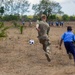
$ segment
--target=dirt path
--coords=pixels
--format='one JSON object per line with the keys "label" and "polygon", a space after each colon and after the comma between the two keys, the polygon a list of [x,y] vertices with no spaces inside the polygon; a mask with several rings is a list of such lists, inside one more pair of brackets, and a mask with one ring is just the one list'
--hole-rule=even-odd
{"label": "dirt path", "polygon": [[[8,30],[8,37],[6,38],[1,39],[0,42],[0,75],[75,75],[75,67],[73,63],[73,60],[69,60],[67,55],[66,54],[64,47],[65,46],[62,46],[62,50],[60,50],[57,48],[59,40],[60,40],[60,36],[65,30],[66,32],[66,26],[62,27],[64,28],[60,27],[51,27],[51,29],[49,35],[52,45],[52,49],[51,62],[49,62],[47,61],[43,51],[42,48],[41,44],[39,44],[37,37],[36,39],[37,35],[37,32],[35,28],[34,27],[32,28],[28,28],[28,27],[24,29],[24,31],[22,35],[20,34],[18,29],[13,28]],[[31,45],[30,46],[28,42],[29,40],[30,39],[34,39],[35,43],[36,44]],[[73,26],[73,30],[75,27],[75,26]]]}

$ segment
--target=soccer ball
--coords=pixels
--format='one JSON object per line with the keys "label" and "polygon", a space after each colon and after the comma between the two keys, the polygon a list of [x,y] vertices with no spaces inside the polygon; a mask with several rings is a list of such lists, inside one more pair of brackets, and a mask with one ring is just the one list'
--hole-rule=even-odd
{"label": "soccer ball", "polygon": [[34,44],[34,40],[30,39],[32,40],[29,40],[29,44],[31,45]]}

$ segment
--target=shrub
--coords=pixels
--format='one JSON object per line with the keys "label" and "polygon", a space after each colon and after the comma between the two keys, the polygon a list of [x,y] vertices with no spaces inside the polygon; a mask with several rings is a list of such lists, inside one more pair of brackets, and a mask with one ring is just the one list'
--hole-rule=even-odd
{"label": "shrub", "polygon": [[0,37],[6,37],[7,35],[5,31],[8,29],[9,29],[9,27],[5,27],[3,22],[0,22]]}

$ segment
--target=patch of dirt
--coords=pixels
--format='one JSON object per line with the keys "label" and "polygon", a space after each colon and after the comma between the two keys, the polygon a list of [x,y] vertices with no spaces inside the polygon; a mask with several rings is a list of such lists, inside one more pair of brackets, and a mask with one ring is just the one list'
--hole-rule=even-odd
{"label": "patch of dirt", "polygon": [[[67,25],[65,22],[64,27],[55,27],[57,26],[51,27],[51,29],[49,34],[49,38],[51,42],[51,49],[52,47],[50,58],[51,56],[51,62],[48,62],[45,56],[44,52],[42,48],[42,46],[39,42],[37,38],[37,32],[35,28],[35,26],[31,27],[32,28],[28,27],[24,27],[24,29],[23,34],[20,34],[19,29],[13,28],[8,29],[8,37],[0,39],[0,75],[75,75],[75,68],[73,60],[74,59],[70,60],[69,59],[67,55],[63,44],[62,46],[62,50],[59,50],[58,46],[62,33],[66,31],[66,27]],[[30,39],[32,39],[36,42],[32,45],[30,45],[29,42]],[[75,26],[70,23],[73,28],[74,31],[75,27]],[[10,24],[8,23],[7,23],[8,25]]]}

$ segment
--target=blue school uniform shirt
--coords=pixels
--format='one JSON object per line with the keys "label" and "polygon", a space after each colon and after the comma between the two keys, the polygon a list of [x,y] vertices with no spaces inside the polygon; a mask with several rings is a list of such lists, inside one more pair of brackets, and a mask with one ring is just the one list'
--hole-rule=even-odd
{"label": "blue school uniform shirt", "polygon": [[64,42],[73,42],[75,39],[75,35],[72,33],[74,32],[69,31],[65,32],[62,36],[63,37],[61,37]]}

